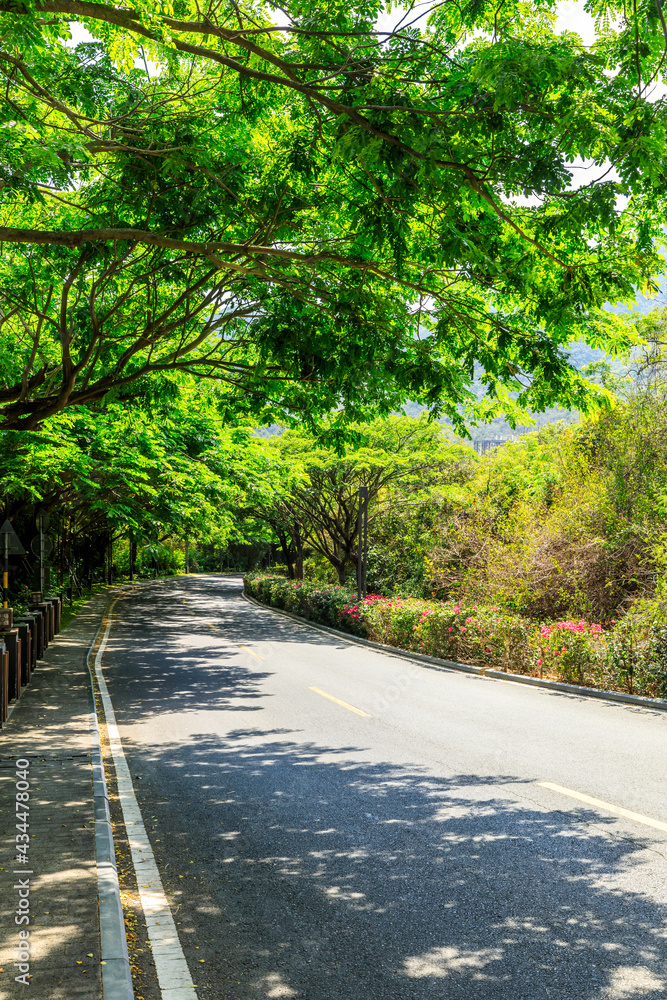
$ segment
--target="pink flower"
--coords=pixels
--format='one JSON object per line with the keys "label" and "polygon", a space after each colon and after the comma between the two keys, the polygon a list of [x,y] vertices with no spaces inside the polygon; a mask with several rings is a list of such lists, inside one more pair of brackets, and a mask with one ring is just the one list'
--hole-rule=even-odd
{"label": "pink flower", "polygon": [[538,665],[542,665],[542,659],[538,659],[537,662]]}

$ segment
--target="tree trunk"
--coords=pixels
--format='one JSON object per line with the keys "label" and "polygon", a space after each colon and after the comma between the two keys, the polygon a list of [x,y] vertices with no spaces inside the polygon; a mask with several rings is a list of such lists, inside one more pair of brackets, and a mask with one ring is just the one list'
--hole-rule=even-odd
{"label": "tree trunk", "polygon": [[297,580],[303,580],[304,576],[304,569],[303,565],[304,561],[303,540],[299,529],[297,528],[294,535],[294,545],[296,553],[295,560],[295,576]]}
{"label": "tree trunk", "polygon": [[291,550],[291,540],[288,540],[286,533],[277,529],[277,534],[287,567],[289,579],[295,579],[295,573]]}

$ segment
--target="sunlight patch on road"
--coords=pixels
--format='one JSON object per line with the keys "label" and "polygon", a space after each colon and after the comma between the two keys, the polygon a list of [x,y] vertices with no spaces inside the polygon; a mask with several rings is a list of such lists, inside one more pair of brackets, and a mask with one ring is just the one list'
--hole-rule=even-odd
{"label": "sunlight patch on road", "polygon": [[406,975],[411,978],[445,978],[451,973],[466,970],[478,970],[473,978],[477,979],[491,978],[480,971],[493,962],[501,961],[503,954],[502,948],[487,948],[476,951],[468,950],[461,950],[452,946],[447,946],[433,949],[420,956],[416,956],[406,959],[404,963],[404,970]]}
{"label": "sunlight patch on road", "polygon": [[615,1000],[623,1000],[623,998],[634,998],[658,991],[663,991],[667,985],[665,979],[658,979],[646,966],[629,966],[617,968],[611,973],[609,987],[605,994]]}
{"label": "sunlight patch on road", "polygon": [[327,699],[362,717],[370,717],[369,713],[367,713],[355,707],[316,687],[309,687],[310,690]]}
{"label": "sunlight patch on road", "polygon": [[297,996],[297,992],[283,982],[282,977],[278,972],[270,973],[263,977],[259,983],[255,984],[259,989],[264,991],[264,995],[268,998],[289,998]]}
{"label": "sunlight patch on road", "polygon": [[596,798],[578,792],[550,782],[538,782],[539,786],[559,793],[615,815],[653,828],[667,833],[667,823],[645,816]]}

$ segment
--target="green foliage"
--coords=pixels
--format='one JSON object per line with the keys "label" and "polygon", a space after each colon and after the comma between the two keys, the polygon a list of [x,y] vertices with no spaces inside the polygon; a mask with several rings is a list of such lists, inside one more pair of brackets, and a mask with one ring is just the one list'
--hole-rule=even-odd
{"label": "green foliage", "polygon": [[[573,340],[621,352],[633,342],[627,325],[604,307],[653,289],[666,266],[662,254],[667,170],[667,102],[652,95],[664,72],[664,40],[657,8],[594,3],[601,36],[590,50],[574,33],[556,34],[552,7],[524,2],[435,6],[423,23],[385,34],[375,27],[382,6],[374,0],[349,5],[194,4],[72,5],[46,16],[35,0],[0,2],[1,68],[6,98],[0,118],[0,299],[0,409],[4,427],[32,429],[67,406],[134,399],[134,386],[168,370],[215,381],[225,413],[313,426],[334,410],[347,422],[390,412],[410,398],[461,426],[466,405],[479,420],[505,413],[512,424],[559,402],[580,410],[610,400],[607,392],[581,378],[564,353]],[[572,163],[590,163],[590,183],[574,183]],[[71,25],[85,26],[94,41],[71,45]],[[486,390],[480,400],[474,391],[476,365]]]}
{"label": "green foliage", "polygon": [[628,615],[618,622],[608,637],[606,661],[601,668],[601,675],[604,682],[632,694],[647,695],[653,697],[667,698],[667,605],[663,599],[649,598],[637,601]]}
{"label": "green foliage", "polygon": [[667,419],[663,394],[652,387],[629,383],[620,388],[615,408],[568,427],[555,425],[485,454],[459,502],[440,521],[430,553],[430,576],[423,589],[443,598],[463,592],[479,601],[491,601],[539,620],[586,618],[606,623],[622,616],[636,598],[661,587],[667,561],[664,554],[667,535]]}
{"label": "green foliage", "polygon": [[[129,409],[117,401],[67,410],[47,419],[39,431],[0,431],[0,492],[7,512],[26,545],[34,533],[35,511],[42,506],[51,516],[51,532],[60,544],[53,563],[63,575],[80,579],[102,572],[110,542],[114,544],[113,563],[116,573],[136,572],[149,574],[174,572],[183,567],[183,543],[186,536],[219,548],[233,541],[245,541],[243,530],[235,518],[235,509],[251,484],[255,493],[278,489],[278,480],[249,428],[224,426],[218,412],[216,394],[183,377],[160,386],[154,383],[145,398]],[[30,564],[12,577],[22,584]]]}
{"label": "green foliage", "polygon": [[341,613],[351,602],[353,592],[340,586],[304,581],[293,581],[281,576],[259,572],[244,575],[244,584],[246,592],[263,603],[290,612],[331,627],[341,628]]}
{"label": "green foliage", "polygon": [[[356,446],[349,446],[344,453],[340,448],[339,427],[335,421],[325,426],[320,437],[293,430],[266,440],[265,453],[273,456],[277,468],[282,470],[283,491],[257,499],[247,510],[256,520],[267,525],[276,533],[292,573],[299,577],[302,570],[294,568],[308,546],[330,563],[342,584],[354,569],[357,559],[359,487],[368,489],[369,529],[374,551],[397,518],[408,524],[416,511],[427,522],[444,502],[449,492],[467,479],[475,463],[475,455],[468,447],[453,443],[438,424],[423,416],[418,419],[395,415],[366,425],[353,425],[350,429],[356,438]],[[403,577],[410,578],[410,569]]]}

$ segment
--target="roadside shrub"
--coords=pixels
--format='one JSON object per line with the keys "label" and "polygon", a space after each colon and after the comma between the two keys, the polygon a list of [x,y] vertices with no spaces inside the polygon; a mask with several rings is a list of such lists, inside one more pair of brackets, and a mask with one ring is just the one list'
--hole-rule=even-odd
{"label": "roadside shrub", "polygon": [[539,631],[540,655],[537,662],[542,674],[546,669],[568,683],[594,685],[597,677],[597,667],[600,660],[602,629],[600,625],[582,620],[578,621],[568,620],[541,626]]}
{"label": "roadside shrub", "polygon": [[442,603],[430,602],[414,631],[421,652],[447,659],[497,669],[527,674],[533,671],[536,658],[532,637],[533,629],[530,622],[515,615],[500,611],[498,607],[485,607],[468,601]]}
{"label": "roadside shrub", "polygon": [[466,597],[456,601],[439,601],[372,594],[359,603],[350,588],[287,579],[267,573],[249,573],[245,578],[245,591],[267,605],[296,613],[303,617],[384,644],[461,663],[653,697],[667,698],[667,601],[644,600],[612,629],[604,634],[601,625],[583,620],[566,620],[537,625],[529,619],[493,606],[481,605]]}
{"label": "roadside shrub", "polygon": [[378,595],[368,595],[363,601],[343,611],[343,618],[351,618],[363,627],[365,635],[374,641],[406,649],[415,649],[414,634],[416,626],[423,611],[427,606],[427,602],[417,599],[395,597],[389,598]]}
{"label": "roadside shrub", "polygon": [[358,603],[348,588],[293,581],[261,572],[245,576],[245,591],[264,603],[381,643],[446,659],[523,673],[535,672],[538,647],[534,640],[534,628],[529,621],[499,610],[463,602],[439,602],[419,599],[370,595]]}
{"label": "roadside shrub", "polygon": [[[354,594],[351,590],[335,585],[306,581],[294,581],[282,576],[277,576],[267,573],[258,572],[247,574],[244,579],[246,593],[265,604],[294,613],[317,622],[337,628],[343,628],[342,611],[350,606]],[[355,634],[363,634],[356,626],[353,620],[349,617],[347,630]]]}
{"label": "roadside shrub", "polygon": [[398,597],[388,598],[372,595],[364,601],[344,611],[343,616],[352,616],[366,627],[366,635],[375,641],[445,659],[482,666],[528,673],[534,668],[536,656],[530,623],[519,617],[500,612],[498,608],[483,607],[469,602],[440,602]]}
{"label": "roadside shrub", "polygon": [[654,598],[638,600],[631,610],[614,628],[608,637],[606,657],[600,669],[600,682],[606,687],[619,689],[631,694],[667,698],[667,602]]}
{"label": "roadside shrub", "polygon": [[638,679],[639,693],[654,697],[667,698],[667,623],[660,621],[652,624],[647,644],[641,661]]}

